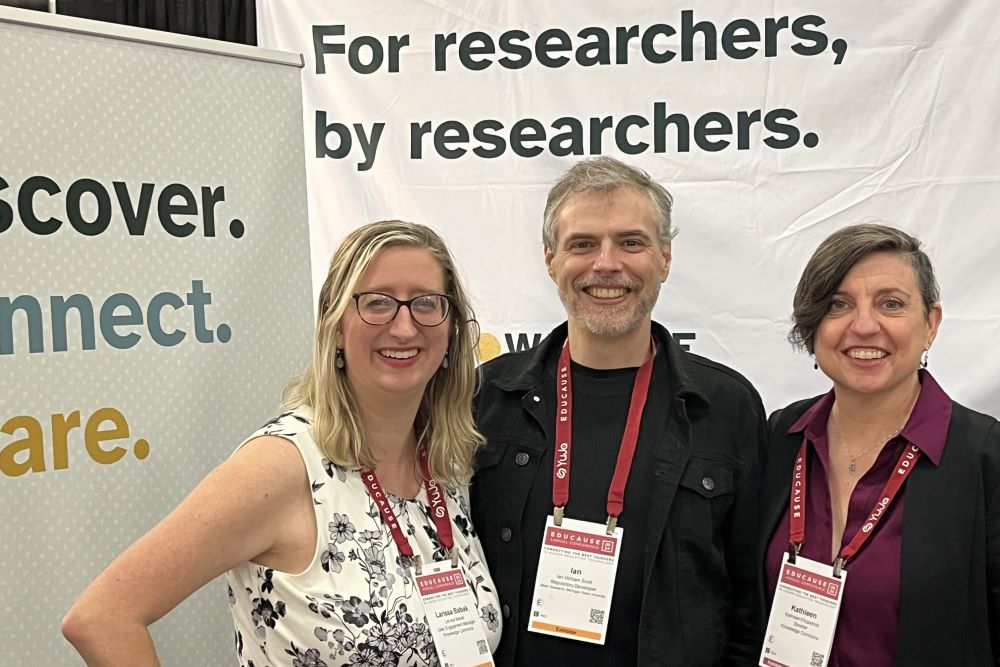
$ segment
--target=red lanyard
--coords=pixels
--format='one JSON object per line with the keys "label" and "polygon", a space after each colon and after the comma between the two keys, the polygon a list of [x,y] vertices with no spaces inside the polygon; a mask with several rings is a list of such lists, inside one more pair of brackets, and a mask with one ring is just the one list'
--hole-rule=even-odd
{"label": "red lanyard", "polygon": [[[840,570],[848,560],[854,556],[871,536],[874,530],[898,494],[921,454],[920,450],[916,445],[908,444],[899,458],[895,467],[867,518],[848,544],[843,547],[834,563],[834,575],[839,575]],[[790,543],[794,554],[797,554],[805,539],[806,505],[806,467],[807,439],[804,437],[793,468],[793,472],[789,511]]]}
{"label": "red lanyard", "polygon": [[[454,543],[449,512],[447,508],[444,490],[430,475],[426,449],[420,449],[420,464],[435,526],[441,543],[449,552],[453,551]],[[419,561],[401,528],[386,494],[383,490],[374,471],[365,469],[361,476],[385,523],[389,528],[392,536],[400,552],[412,561],[416,561],[419,569]]]}
{"label": "red lanyard", "polygon": [[[655,346],[651,343],[651,352],[639,369],[634,382],[626,425],[620,446],[616,466],[607,496],[608,532],[612,533],[623,508],[624,492],[636,449],[641,419],[648,394],[655,354]],[[554,452],[552,500],[555,508],[554,517],[556,525],[560,525],[569,496],[570,469],[572,445],[572,391],[569,344],[568,340],[564,345],[558,362],[557,387],[556,447]]]}

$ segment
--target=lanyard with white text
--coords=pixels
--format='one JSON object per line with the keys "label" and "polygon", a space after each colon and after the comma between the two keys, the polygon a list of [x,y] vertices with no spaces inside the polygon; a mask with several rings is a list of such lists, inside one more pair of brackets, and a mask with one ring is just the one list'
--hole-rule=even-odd
{"label": "lanyard with white text", "polygon": [[[443,489],[430,475],[426,449],[421,449],[420,454],[421,470],[431,507],[431,513],[441,543],[451,555],[453,565],[457,565],[457,551],[455,551],[450,518]],[[401,528],[386,494],[383,490],[374,471],[366,470],[360,475],[378,508],[384,522],[389,528],[392,536],[401,554],[413,562],[418,575],[421,570],[420,556],[415,554]]]}
{"label": "lanyard with white text", "polygon": [[[624,492],[637,444],[640,424],[650,385],[654,357],[657,350],[651,341],[651,349],[647,358],[638,370],[633,387],[625,429],[619,449],[617,461],[608,494],[607,503],[608,520],[607,533],[612,535],[623,508]],[[569,499],[569,484],[572,443],[572,397],[569,343],[567,339],[559,358],[557,378],[557,388],[556,447],[554,452],[552,497],[554,506],[554,524],[561,525],[565,507]]]}
{"label": "lanyard with white text", "polygon": [[[906,479],[913,470],[921,452],[917,445],[907,444],[868,517],[848,544],[842,548],[834,562],[834,575],[838,576],[848,560],[853,557],[872,534],[875,528],[901,489]],[[798,554],[805,539],[806,505],[806,465],[807,439],[804,437],[793,468],[793,473],[789,512],[790,538],[791,551],[790,562],[794,562],[794,556]]]}

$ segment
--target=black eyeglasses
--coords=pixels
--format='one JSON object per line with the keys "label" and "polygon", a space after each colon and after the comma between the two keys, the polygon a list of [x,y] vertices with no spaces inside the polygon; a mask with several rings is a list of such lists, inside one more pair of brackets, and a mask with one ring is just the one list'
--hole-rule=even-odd
{"label": "black eyeglasses", "polygon": [[361,292],[353,295],[359,315],[364,322],[373,325],[385,325],[393,320],[402,306],[407,307],[413,320],[418,324],[429,327],[438,326],[446,320],[451,310],[451,301],[448,296],[441,294],[430,294],[420,295],[407,300],[401,300],[387,294],[376,292]]}

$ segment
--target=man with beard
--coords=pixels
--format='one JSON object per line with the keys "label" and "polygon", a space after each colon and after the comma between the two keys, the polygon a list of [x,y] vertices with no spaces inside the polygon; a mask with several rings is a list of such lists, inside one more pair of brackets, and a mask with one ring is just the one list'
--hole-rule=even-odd
{"label": "man with beard", "polygon": [[651,320],[651,311],[669,271],[672,253],[671,195],[645,173],[608,157],[577,162],[550,190],[544,214],[543,235],[545,263],[569,318],[532,350],[505,355],[485,365],[483,384],[475,402],[477,425],[488,441],[477,456],[477,472],[471,488],[473,515],[502,604],[503,634],[496,658],[498,665],[755,665],[763,630],[755,593],[756,496],[765,423],[761,400],[751,384],[734,370],[680,349],[666,329]]}

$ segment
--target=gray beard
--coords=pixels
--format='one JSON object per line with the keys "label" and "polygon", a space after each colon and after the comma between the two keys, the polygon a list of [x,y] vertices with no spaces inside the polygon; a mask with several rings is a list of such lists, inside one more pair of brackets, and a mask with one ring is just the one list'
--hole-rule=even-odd
{"label": "gray beard", "polygon": [[560,289],[560,296],[569,318],[592,334],[599,336],[616,337],[624,334],[631,330],[635,325],[649,316],[661,290],[658,283],[648,298],[640,298],[637,302],[630,318],[628,315],[631,305],[627,303],[620,304],[612,308],[592,309],[582,306],[580,297],[572,288],[568,294]]}

